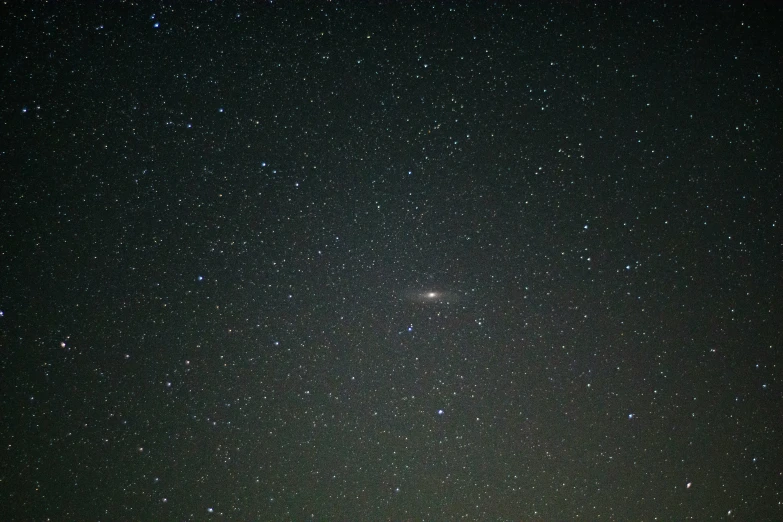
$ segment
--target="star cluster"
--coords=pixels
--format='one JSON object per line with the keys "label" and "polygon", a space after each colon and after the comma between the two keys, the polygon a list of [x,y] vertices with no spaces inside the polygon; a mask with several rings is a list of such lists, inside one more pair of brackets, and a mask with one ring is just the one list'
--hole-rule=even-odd
{"label": "star cluster", "polygon": [[93,4],[55,2],[5,5],[0,21],[0,45],[3,50],[0,218],[0,510],[3,520],[652,520],[783,520],[781,170],[781,8],[776,4],[642,4],[271,2],[234,7],[220,3]]}

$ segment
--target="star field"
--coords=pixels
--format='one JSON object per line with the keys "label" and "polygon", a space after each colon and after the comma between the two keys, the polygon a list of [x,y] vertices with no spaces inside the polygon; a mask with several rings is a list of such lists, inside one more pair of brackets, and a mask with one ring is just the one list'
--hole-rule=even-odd
{"label": "star field", "polygon": [[2,520],[783,520],[783,440],[781,196],[783,51],[777,38],[783,14],[777,4],[555,4],[272,2],[236,5],[197,4],[8,4],[1,13],[0,230],[0,513]]}

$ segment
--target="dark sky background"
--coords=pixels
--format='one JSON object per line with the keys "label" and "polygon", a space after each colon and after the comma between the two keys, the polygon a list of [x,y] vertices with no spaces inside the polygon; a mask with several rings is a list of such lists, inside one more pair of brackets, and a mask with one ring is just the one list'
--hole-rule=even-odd
{"label": "dark sky background", "polygon": [[782,8],[777,4],[678,3],[372,4],[367,3],[216,5],[204,2],[138,5],[17,2],[0,8],[0,311],[0,511],[4,520],[304,520],[782,520],[783,516],[782,237],[783,87]]}

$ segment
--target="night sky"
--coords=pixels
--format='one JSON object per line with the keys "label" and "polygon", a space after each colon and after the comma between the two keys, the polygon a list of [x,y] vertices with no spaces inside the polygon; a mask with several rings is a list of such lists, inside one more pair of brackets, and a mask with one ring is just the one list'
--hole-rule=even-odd
{"label": "night sky", "polygon": [[114,4],[13,2],[0,8],[0,513],[3,520],[404,520],[783,520],[783,220],[783,47],[778,41],[783,14],[780,4],[544,3],[404,3]]}

